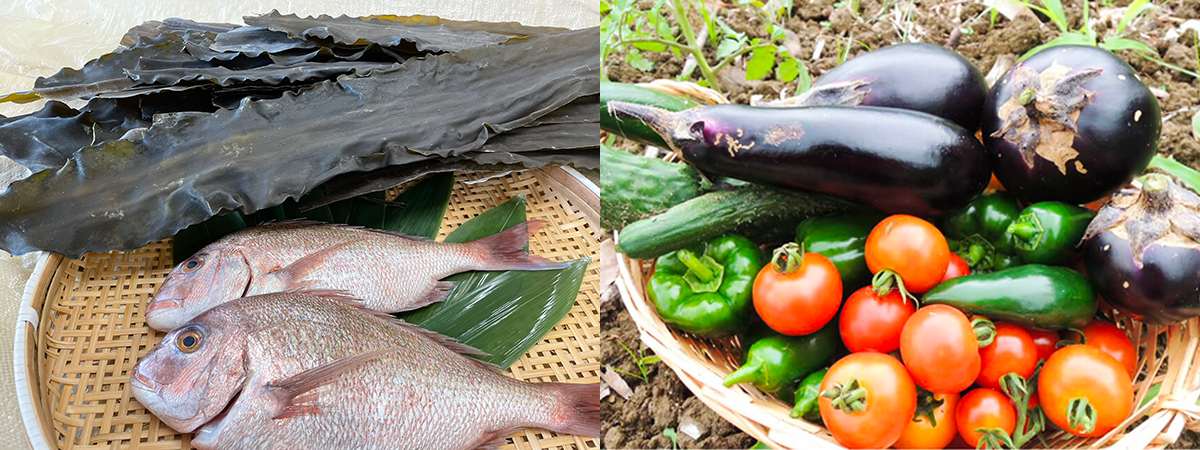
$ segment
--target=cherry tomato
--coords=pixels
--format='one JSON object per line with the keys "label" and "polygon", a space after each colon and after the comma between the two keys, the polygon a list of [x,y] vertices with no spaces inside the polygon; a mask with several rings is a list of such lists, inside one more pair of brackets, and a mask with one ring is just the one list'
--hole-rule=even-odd
{"label": "cherry tomato", "polygon": [[865,258],[871,273],[878,273],[884,270],[890,270],[896,273],[903,282],[906,289],[913,293],[924,293],[940,282],[946,273],[950,258],[950,253],[947,241],[937,228],[925,220],[909,215],[893,215],[880,222],[869,234],[865,248]]}
{"label": "cherry tomato", "polygon": [[978,388],[969,392],[962,397],[956,410],[956,420],[959,433],[970,447],[977,448],[983,434],[976,430],[983,428],[997,428],[1011,436],[1016,427],[1016,409],[1007,396],[996,390],[989,388]]}
{"label": "cherry tomato", "polygon": [[[795,336],[813,333],[822,328],[836,315],[842,299],[842,288],[840,275],[831,261],[823,255],[806,252],[794,269],[787,273],[786,260],[780,264],[773,263],[763,267],[755,279],[752,296],[757,313],[769,327],[782,334]],[[778,255],[775,261],[780,261]]]}
{"label": "cherry tomato", "polygon": [[[837,362],[827,371],[821,386],[822,397],[818,400],[822,419],[832,436],[842,445],[848,448],[885,448],[895,443],[913,417],[916,410],[916,388],[904,366],[891,355],[871,352],[849,354]],[[841,404],[836,409],[833,400],[825,395],[840,393],[842,397],[862,394],[862,403]]]}
{"label": "cherry tomato", "polygon": [[940,393],[960,392],[968,388],[978,377],[981,367],[980,353],[975,332],[965,314],[955,308],[945,305],[930,305],[918,309],[909,319],[902,330],[900,344],[901,357],[916,383],[931,392]]}
{"label": "cherry tomato", "polygon": [[900,437],[892,446],[897,449],[943,449],[957,436],[956,417],[956,410],[960,395],[956,393],[944,394],[935,394],[924,391],[919,394],[918,403],[918,409],[913,419],[909,422]]}
{"label": "cherry tomato", "polygon": [[1040,360],[1047,360],[1053,352],[1057,349],[1057,344],[1059,340],[1059,334],[1055,331],[1045,330],[1034,328],[1024,328],[1031,337],[1037,350],[1037,358]]}
{"label": "cherry tomato", "polygon": [[968,275],[970,274],[970,266],[960,257],[957,254],[951,253],[946,271],[941,281],[943,282],[955,278]]}
{"label": "cherry tomato", "polygon": [[[1092,437],[1101,436],[1112,430],[1127,418],[1133,410],[1133,391],[1131,379],[1122,364],[1097,347],[1089,345],[1071,345],[1058,350],[1046,362],[1039,373],[1038,394],[1045,416],[1057,426],[1077,436]],[[1072,400],[1084,399],[1095,414],[1089,431],[1086,421],[1070,426],[1069,414]]]}
{"label": "cherry tomato", "polygon": [[1038,362],[1036,345],[1028,332],[1018,326],[1000,322],[996,327],[995,336],[991,345],[979,349],[981,361],[981,368],[977,381],[979,386],[1000,389],[1000,378],[1006,374],[1014,372],[1027,380],[1033,373]]}
{"label": "cherry tomato", "polygon": [[1115,359],[1123,366],[1132,380],[1136,377],[1138,353],[1136,348],[1125,332],[1112,323],[1097,319],[1081,329],[1084,335],[1086,345],[1094,346]]}
{"label": "cherry tomato", "polygon": [[887,296],[879,297],[871,286],[867,286],[855,292],[846,300],[839,318],[839,328],[842,339],[848,350],[852,352],[872,351],[887,353],[898,349],[900,345],[900,335],[905,323],[915,310],[915,303],[904,298],[898,290],[892,290]]}

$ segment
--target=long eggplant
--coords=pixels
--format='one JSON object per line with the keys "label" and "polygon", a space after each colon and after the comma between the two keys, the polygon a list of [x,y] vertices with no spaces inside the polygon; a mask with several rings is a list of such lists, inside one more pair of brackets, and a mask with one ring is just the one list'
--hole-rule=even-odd
{"label": "long eggplant", "polygon": [[1108,51],[1090,46],[1060,46],[1044,50],[1015,66],[995,84],[985,107],[982,125],[983,137],[997,177],[1009,192],[1027,202],[1054,200],[1075,204],[1092,202],[1120,188],[1145,169],[1156,151],[1161,129],[1160,108],[1153,95],[1128,64]]}
{"label": "long eggplant", "polygon": [[[937,45],[922,43],[905,43],[891,46],[855,57],[836,67],[820,77],[810,92],[815,94],[833,90],[838,91],[849,89],[858,92],[857,97],[842,93],[822,96],[840,99],[858,97],[851,105],[900,108],[924,112],[950,120],[971,131],[978,129],[982,110],[988,91],[984,76],[970,61],[952,50]],[[805,106],[818,106],[810,100]],[[839,99],[838,104],[847,104]]]}
{"label": "long eggplant", "polygon": [[902,213],[935,217],[965,206],[985,189],[990,179],[990,167],[982,146],[972,133],[947,120],[924,113],[888,108],[852,107],[759,108],[739,105],[716,105],[677,112],[622,102],[609,102],[609,110],[614,116],[636,119],[648,124],[687,162],[708,176],[721,175],[757,183],[810,191],[868,205],[887,213]]}

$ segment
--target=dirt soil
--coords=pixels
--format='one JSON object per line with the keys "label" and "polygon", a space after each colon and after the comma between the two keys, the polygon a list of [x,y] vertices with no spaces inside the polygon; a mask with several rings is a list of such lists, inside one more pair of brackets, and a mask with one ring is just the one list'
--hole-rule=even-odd
{"label": "dirt soil", "polygon": [[[1026,14],[1010,21],[1000,16],[992,28],[983,5],[974,1],[947,0],[912,3],[901,0],[868,0],[837,2],[833,0],[797,0],[785,27],[792,33],[793,55],[805,62],[814,79],[837,64],[837,48],[852,41],[850,57],[903,41],[903,34],[911,41],[948,45],[966,57],[986,74],[1000,56],[1015,57],[1058,35],[1056,27]],[[664,429],[677,427],[680,419],[688,416],[706,426],[709,432],[697,442],[681,435],[680,448],[748,448],[755,440],[741,433],[700,404],[665,365],[652,365],[647,383],[625,376],[635,394],[627,402],[613,394],[604,400],[605,432],[601,445],[605,448],[671,448],[671,442],[661,435]],[[1164,120],[1159,152],[1200,170],[1200,140],[1192,134],[1191,118],[1200,108],[1200,82],[1190,76],[1142,58],[1126,50],[1117,54],[1132,65],[1158,98]],[[1165,40],[1166,33],[1186,20],[1200,18],[1200,2],[1184,0],[1162,1],[1158,11],[1130,25],[1134,36],[1156,49],[1164,62],[1193,71],[1200,71],[1194,32],[1189,31],[1172,40]],[[735,103],[747,103],[754,94],[773,99],[795,91],[795,83],[784,83],[770,77],[761,81],[744,81],[744,69],[733,63],[719,74],[727,97]],[[609,80],[625,82],[647,82],[659,78],[674,79],[682,69],[683,61],[669,53],[642,53],[657,64],[652,72],[642,72],[623,63],[624,54],[613,53],[605,63]],[[635,326],[617,300],[602,306],[602,316],[609,338],[618,338],[638,351],[641,347]],[[763,22],[750,11],[730,6],[716,13],[734,29],[754,37],[766,37]],[[636,366],[614,339],[605,340],[602,361],[612,366],[636,372]],[[1200,448],[1200,436],[1187,430],[1171,448]],[[1101,37],[1121,18],[1119,13],[1108,23],[1099,23],[1095,29]],[[1076,5],[1067,17],[1073,29],[1080,27],[1081,15]],[[856,16],[849,8],[850,3],[859,3],[861,10]],[[1129,0],[1117,0],[1114,6],[1126,6]],[[818,57],[813,58],[816,47],[823,47]],[[642,0],[646,8],[653,2]]]}

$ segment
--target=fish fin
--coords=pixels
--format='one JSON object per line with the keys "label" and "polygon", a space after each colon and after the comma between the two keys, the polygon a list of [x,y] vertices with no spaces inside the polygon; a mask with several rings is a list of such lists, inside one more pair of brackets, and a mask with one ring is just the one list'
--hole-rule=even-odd
{"label": "fish fin", "polygon": [[303,290],[310,284],[302,280],[332,258],[340,251],[352,245],[363,241],[359,239],[342,242],[306,255],[284,267],[267,275],[277,277],[286,290]]}
{"label": "fish fin", "polygon": [[430,291],[425,295],[412,304],[406,307],[403,311],[408,311],[418,309],[444,300],[454,288],[456,283],[451,281],[438,281]]}
{"label": "fish fin", "polygon": [[469,243],[482,247],[486,255],[482,270],[551,270],[565,268],[566,264],[545,259],[539,256],[529,254],[524,248],[528,243],[528,236],[543,226],[548,222],[541,220],[527,221],[495,234],[472,241]]}
{"label": "fish fin", "polygon": [[600,394],[601,389],[599,383],[578,384],[574,383],[539,383],[537,385],[554,392],[559,400],[558,407],[552,417],[552,423],[542,424],[546,429],[560,433],[593,437],[600,437],[601,428]]}
{"label": "fish fin", "polygon": [[315,400],[315,393],[310,392],[319,387],[335,381],[343,374],[383,355],[401,350],[399,347],[384,347],[336,360],[315,368],[309,369],[284,379],[269,383],[265,386],[274,392],[283,405],[282,411],[274,418],[279,419],[317,413],[318,406],[309,404]]}
{"label": "fish fin", "polygon": [[[361,301],[356,298],[338,295],[330,295],[326,297],[336,300],[365,314],[378,318],[396,326],[403,327],[432,339],[438,344],[458,353],[466,355],[487,355],[487,353],[468,345],[457,342],[455,339],[430,330],[422,328],[390,314],[368,308]],[[480,360],[481,364],[489,365],[491,364]],[[493,365],[490,365],[496,370],[500,370]],[[312,291],[304,291],[310,293]]]}

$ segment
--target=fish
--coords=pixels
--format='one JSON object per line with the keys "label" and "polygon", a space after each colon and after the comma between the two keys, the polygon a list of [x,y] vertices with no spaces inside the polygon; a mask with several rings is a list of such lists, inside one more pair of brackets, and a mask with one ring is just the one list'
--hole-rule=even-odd
{"label": "fish", "polygon": [[526,382],[505,376],[494,366],[466,355],[480,351],[363,306],[355,300],[330,292],[311,293],[276,293],[242,298],[218,305],[169,333],[132,368],[129,384],[134,398],[167,425],[180,432],[195,432],[190,444],[199,449],[261,449],[265,448],[360,449],[403,448],[437,450],[492,448],[505,443],[505,437],[523,427],[539,427],[560,433],[596,437],[600,434],[599,383]]}
{"label": "fish", "polygon": [[230,234],[205,247],[172,270],[154,295],[146,310],[146,322],[152,328],[163,331],[172,330],[214,306],[240,297],[285,291],[342,290],[352,297],[362,299],[367,307],[379,311],[392,313],[416,309],[442,300],[452,291],[454,284],[440,279],[453,274],[474,270],[551,270],[564,268],[565,264],[548,260],[525,252],[529,234],[544,225],[546,221],[527,221],[491,236],[465,243],[439,243],[428,239],[380,230],[316,222],[288,221],[261,225]]}

